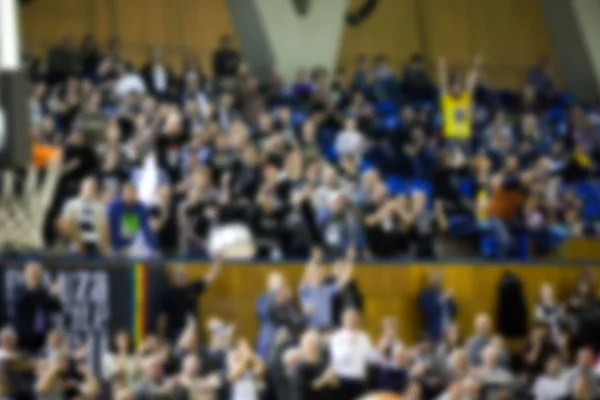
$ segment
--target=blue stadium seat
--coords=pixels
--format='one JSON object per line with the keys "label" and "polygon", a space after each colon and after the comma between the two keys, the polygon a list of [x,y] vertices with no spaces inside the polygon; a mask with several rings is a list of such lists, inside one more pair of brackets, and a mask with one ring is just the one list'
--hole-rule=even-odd
{"label": "blue stadium seat", "polygon": [[378,114],[383,117],[394,115],[397,113],[397,108],[395,103],[391,101],[387,100],[383,100],[378,102],[375,107]]}
{"label": "blue stadium seat", "polygon": [[294,111],[292,115],[291,120],[292,124],[296,127],[297,127],[303,124],[307,117],[307,113],[300,111]]}
{"label": "blue stadium seat", "polygon": [[395,176],[392,176],[385,179],[385,183],[387,188],[390,195],[395,196],[401,194],[406,194],[408,191],[408,187],[400,178]]}

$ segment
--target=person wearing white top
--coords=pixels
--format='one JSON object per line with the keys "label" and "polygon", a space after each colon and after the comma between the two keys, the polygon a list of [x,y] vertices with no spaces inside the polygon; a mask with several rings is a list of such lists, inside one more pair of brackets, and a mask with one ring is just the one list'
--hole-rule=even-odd
{"label": "person wearing white top", "polygon": [[369,337],[364,331],[360,329],[360,316],[357,310],[349,309],[344,312],[342,319],[342,328],[337,331],[332,335],[330,343],[330,354],[332,367],[339,381],[338,392],[335,398],[338,400],[352,400],[357,398],[364,394],[366,387],[367,371],[369,363],[377,361],[378,357]]}
{"label": "person wearing white top", "polygon": [[536,400],[558,400],[567,396],[568,390],[567,380],[565,376],[561,371],[561,364],[560,357],[556,356],[552,356],[546,363],[545,368],[545,374],[539,376],[535,381],[533,386],[533,390]]}
{"label": "person wearing white top", "polygon": [[339,157],[348,155],[354,156],[358,159],[361,158],[363,150],[363,137],[357,129],[355,118],[348,118],[345,123],[344,130],[339,133],[338,134],[335,141],[335,150]]}

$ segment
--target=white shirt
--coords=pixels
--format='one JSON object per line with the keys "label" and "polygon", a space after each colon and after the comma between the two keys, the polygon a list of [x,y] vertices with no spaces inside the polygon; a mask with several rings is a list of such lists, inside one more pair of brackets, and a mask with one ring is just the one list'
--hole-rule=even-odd
{"label": "white shirt", "polygon": [[122,97],[130,93],[146,93],[146,88],[144,82],[140,76],[134,73],[130,73],[123,76],[117,81],[114,87],[114,92],[117,97]]}
{"label": "white shirt", "polygon": [[566,379],[561,375],[554,377],[543,375],[536,379],[533,389],[536,400],[560,400],[568,394],[568,388]]}
{"label": "white shirt", "polygon": [[335,143],[335,149],[339,156],[348,155],[353,155],[359,157],[362,155],[362,147],[363,139],[360,133],[356,131],[343,131],[338,134]]}
{"label": "white shirt", "polygon": [[165,70],[164,66],[160,65],[156,65],[152,67],[153,84],[157,92],[162,93],[166,91],[168,87],[167,76],[166,70]]}
{"label": "white shirt", "polygon": [[331,364],[336,374],[339,378],[356,380],[366,380],[368,364],[377,360],[377,354],[373,348],[370,339],[365,333],[360,331],[354,332],[344,329],[340,329],[331,337],[330,346]]}

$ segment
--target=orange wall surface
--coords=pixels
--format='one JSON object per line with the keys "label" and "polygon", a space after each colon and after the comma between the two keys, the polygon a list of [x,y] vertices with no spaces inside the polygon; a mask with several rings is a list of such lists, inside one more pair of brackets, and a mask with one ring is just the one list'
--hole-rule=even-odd
{"label": "orange wall surface", "polygon": [[[552,45],[538,0],[382,0],[371,16],[358,26],[345,26],[339,51],[339,64],[352,69],[356,58],[360,54],[373,55],[381,53],[388,55],[395,69],[399,70],[411,54],[420,51],[430,62],[445,55],[452,65],[461,68],[467,67],[475,54],[483,54],[487,64],[487,75],[495,86],[516,88],[521,86],[527,69],[541,56],[553,54]],[[111,36],[121,36],[127,56],[139,65],[145,59],[149,46],[155,44],[165,46],[167,57],[175,69],[180,68],[182,53],[187,52],[199,57],[205,67],[209,69],[211,53],[221,35],[225,33],[235,35],[225,0],[36,0],[22,7],[22,29],[27,47],[35,53],[40,53],[69,33],[79,37],[92,32],[103,44]],[[349,0],[349,10],[358,9],[364,0]]]}
{"label": "orange wall surface", "polygon": [[[361,264],[355,268],[355,276],[365,297],[365,326],[376,338],[382,317],[390,315],[399,319],[402,338],[410,342],[418,338],[422,328],[417,303],[418,292],[424,287],[429,271],[442,268],[445,287],[453,292],[459,308],[458,320],[464,334],[470,334],[474,315],[485,311],[495,317],[498,284],[505,271],[513,271],[523,280],[525,294],[531,310],[534,306],[541,282],[550,282],[560,298],[567,297],[585,266],[518,264],[503,265],[489,264],[440,264]],[[206,318],[212,315],[217,315],[235,323],[239,332],[246,337],[255,338],[258,326],[255,308],[257,298],[264,289],[266,277],[270,271],[276,270],[282,272],[293,289],[297,289],[303,268],[301,264],[263,265],[234,265],[225,266],[222,274],[199,301],[201,315]],[[205,264],[189,264],[189,279],[197,279],[202,277],[207,268]]]}

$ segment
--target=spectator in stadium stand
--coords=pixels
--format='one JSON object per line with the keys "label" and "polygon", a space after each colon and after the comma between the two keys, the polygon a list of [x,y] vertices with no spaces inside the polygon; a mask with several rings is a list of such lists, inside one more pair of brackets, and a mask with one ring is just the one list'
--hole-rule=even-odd
{"label": "spectator in stadium stand", "polygon": [[567,371],[565,377],[569,391],[573,392],[577,390],[577,386],[582,384],[579,380],[587,381],[592,398],[596,398],[600,393],[598,383],[593,371],[593,364],[594,354],[591,348],[584,347],[579,349],[576,356],[575,365]]}
{"label": "spectator in stadium stand", "polygon": [[239,52],[233,48],[233,39],[229,35],[225,35],[220,38],[219,47],[213,54],[213,74],[220,83],[226,82],[225,88],[230,87],[227,81],[233,79],[237,73],[241,60]]}
{"label": "spectator in stadium stand", "polygon": [[304,275],[299,288],[299,298],[302,309],[307,321],[307,327],[314,328],[321,330],[326,330],[333,327],[333,300],[335,295],[349,283],[352,277],[353,265],[353,260],[344,261],[344,270],[330,280],[326,280],[326,273],[319,260],[319,254],[310,261],[305,268]]}
{"label": "spectator in stadium stand", "polygon": [[95,177],[86,177],[81,184],[80,195],[67,201],[63,208],[61,215],[58,221],[61,232],[65,238],[69,240],[69,245],[75,247],[75,252],[82,255],[93,256],[106,256],[110,254],[108,227],[105,205],[98,200],[97,185]]}
{"label": "spectator in stadium stand", "polygon": [[350,309],[345,309],[343,316],[342,327],[338,330],[334,332],[330,340],[329,350],[331,359],[331,364],[338,381],[338,387],[335,398],[342,400],[349,400],[354,399],[364,394],[367,388],[367,372],[369,364],[377,361],[378,356],[370,341],[369,336],[360,328],[360,315],[356,310]]}
{"label": "spectator in stadium stand", "polygon": [[544,372],[537,377],[532,387],[536,400],[551,400],[567,398],[568,392],[568,386],[559,354],[556,354],[549,357],[546,362]]}
{"label": "spectator in stadium stand", "polygon": [[141,70],[141,75],[145,82],[145,84],[151,94],[158,98],[162,99],[167,98],[174,84],[174,78],[173,74],[169,68],[165,63],[163,57],[163,49],[155,45],[150,51],[148,60]]}
{"label": "spectator in stadium stand", "polygon": [[438,74],[440,89],[440,104],[443,117],[443,133],[445,142],[454,146],[458,146],[464,150],[469,150],[473,129],[473,92],[481,74],[482,64],[483,60],[480,56],[476,56],[471,70],[465,82],[461,82],[461,77],[455,72],[450,74],[448,70],[447,61],[442,57],[438,62]]}
{"label": "spectator in stadium stand", "polygon": [[538,321],[533,326],[529,338],[523,345],[522,353],[523,357],[525,373],[528,382],[531,383],[536,379],[538,375],[542,373],[546,367],[548,360],[553,356],[558,353],[558,349],[552,340],[548,325],[542,321]]}
{"label": "spectator in stadium stand", "polygon": [[426,70],[424,60],[421,54],[414,54],[411,57],[403,72],[401,80],[402,88],[408,98],[411,102],[426,101],[431,99],[434,92],[433,85]]}
{"label": "spectator in stadium stand", "polygon": [[337,379],[333,370],[328,364],[321,347],[320,338],[318,332],[314,330],[307,330],[301,337],[299,348],[301,356],[301,360],[295,371],[295,377],[293,391],[296,400],[326,400],[333,399],[334,391],[337,384]]}
{"label": "spectator in stadium stand", "polygon": [[489,316],[486,314],[480,314],[475,317],[474,326],[474,334],[467,340],[466,347],[470,362],[476,365],[480,365],[482,357],[482,352],[493,339],[493,334],[491,322]]}
{"label": "spectator in stadium stand", "polygon": [[182,333],[189,319],[197,321],[196,307],[198,298],[214,281],[219,276],[222,266],[222,259],[218,256],[213,262],[210,268],[203,278],[192,282],[188,282],[186,273],[185,266],[181,265],[172,266],[166,287],[158,295],[159,297],[160,311],[157,324],[160,336],[171,341],[176,340]]}
{"label": "spectator in stadium stand", "polygon": [[43,280],[43,270],[41,265],[37,262],[31,262],[26,265],[23,275],[25,284],[17,289],[14,313],[14,319],[13,323],[17,332],[19,340],[19,347],[33,354],[37,353],[45,344],[47,334],[53,328],[54,320],[54,316],[61,311],[61,304],[59,296],[60,289],[60,285],[58,281],[53,283],[50,288],[45,288]]}
{"label": "spectator in stadium stand", "polygon": [[435,271],[429,274],[427,287],[423,289],[419,295],[419,305],[425,325],[425,330],[428,336],[432,341],[437,342],[442,340],[445,332],[456,317],[457,313],[457,306],[451,292],[442,288],[442,275],[441,271]]}
{"label": "spectator in stadium stand", "polygon": [[138,200],[136,187],[131,183],[125,183],[121,191],[121,196],[112,201],[108,206],[108,219],[112,251],[116,254],[127,254],[131,256],[147,256],[155,254],[158,250],[158,245],[156,237],[151,228],[149,210]]}

